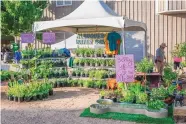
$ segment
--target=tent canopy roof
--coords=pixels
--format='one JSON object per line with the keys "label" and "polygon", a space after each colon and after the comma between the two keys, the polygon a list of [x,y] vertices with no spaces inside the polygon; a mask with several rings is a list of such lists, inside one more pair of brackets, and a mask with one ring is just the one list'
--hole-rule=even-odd
{"label": "tent canopy roof", "polygon": [[39,31],[47,31],[45,30],[58,31],[60,30],[67,31],[76,33],[81,32],[109,32],[114,30],[117,31],[121,31],[124,27],[126,31],[127,30],[133,30],[137,31],[142,30],[146,30],[146,25],[143,23],[127,19],[126,17],[119,16],[102,1],[98,0],[85,0],[78,8],[68,15],[60,19],[59,19],[52,21],[39,21],[34,23],[34,27],[33,30],[34,32]]}

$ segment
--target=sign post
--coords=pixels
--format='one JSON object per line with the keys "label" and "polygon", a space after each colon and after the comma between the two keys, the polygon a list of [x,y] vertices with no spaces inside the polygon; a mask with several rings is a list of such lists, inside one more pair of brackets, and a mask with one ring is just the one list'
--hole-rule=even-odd
{"label": "sign post", "polygon": [[134,68],[134,55],[130,54],[132,55],[116,55],[115,64],[116,62],[116,81],[119,82],[126,82],[124,83],[134,82],[135,69]]}

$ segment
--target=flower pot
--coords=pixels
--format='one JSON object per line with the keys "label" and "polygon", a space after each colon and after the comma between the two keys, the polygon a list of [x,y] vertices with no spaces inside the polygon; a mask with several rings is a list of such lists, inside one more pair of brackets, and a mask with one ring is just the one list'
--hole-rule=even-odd
{"label": "flower pot", "polygon": [[38,94],[40,95],[37,95],[37,99],[42,100],[43,99],[43,95],[42,94]]}
{"label": "flower pot", "polygon": [[57,83],[57,88],[61,87],[61,83]]}
{"label": "flower pot", "polygon": [[28,102],[32,100],[32,97],[24,97],[24,101]]}
{"label": "flower pot", "polygon": [[57,87],[57,83],[56,82],[53,84],[53,88],[56,88]]}
{"label": "flower pot", "polygon": [[104,96],[101,96],[101,99],[104,99]]}
{"label": "flower pot", "polygon": [[8,100],[11,101],[15,100],[14,99],[14,97],[12,96],[8,96]]}
{"label": "flower pot", "polygon": [[49,89],[49,94],[50,96],[53,95],[53,89],[51,89],[50,91]]}
{"label": "flower pot", "polygon": [[18,97],[18,102],[23,102],[24,98],[22,97]]}
{"label": "flower pot", "polygon": [[37,101],[37,96],[33,96],[33,100],[36,101]]}
{"label": "flower pot", "polygon": [[112,98],[113,102],[117,102],[117,98]]}
{"label": "flower pot", "polygon": [[17,102],[18,102],[18,97],[14,96],[14,101]]}

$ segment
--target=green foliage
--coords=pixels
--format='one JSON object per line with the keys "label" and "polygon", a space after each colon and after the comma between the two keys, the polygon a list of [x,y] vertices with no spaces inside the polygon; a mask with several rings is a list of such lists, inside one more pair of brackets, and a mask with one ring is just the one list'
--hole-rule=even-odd
{"label": "green foliage", "polygon": [[136,68],[138,72],[141,72],[146,73],[150,70],[153,69],[153,65],[154,66],[152,61],[150,61],[146,58],[145,57],[142,61],[136,64]]}
{"label": "green foliage", "polygon": [[175,45],[175,47],[173,51],[172,52],[172,56],[175,57],[185,57],[186,55],[186,43],[183,43]]}
{"label": "green foliage", "polygon": [[174,85],[170,85],[167,90],[169,95],[173,95],[175,90],[176,90],[176,86]]}
{"label": "green foliage", "polygon": [[123,101],[128,102],[133,102],[135,97],[135,93],[129,90],[124,90],[123,95],[124,98]]}
{"label": "green foliage", "polygon": [[148,100],[148,95],[146,93],[142,92],[140,92],[140,93],[136,95],[136,103],[141,104],[145,104]]}
{"label": "green foliage", "polygon": [[105,96],[106,94],[107,93],[103,90],[100,91],[100,96]]}
{"label": "green foliage", "polygon": [[159,100],[150,99],[147,103],[147,107],[150,109],[155,110],[160,110],[160,109],[165,107],[165,103],[163,101]]}
{"label": "green foliage", "polygon": [[168,67],[167,65],[164,69],[163,81],[164,80],[167,86],[168,85],[169,86],[172,82],[172,81],[177,79],[178,74],[175,72],[173,72],[172,67],[168,65]]}
{"label": "green foliage", "polygon": [[2,34],[7,35],[18,36],[23,32],[31,32],[32,30],[32,24],[36,21],[40,20],[43,13],[43,9],[45,9],[47,5],[47,2],[45,1],[20,1],[22,0],[16,1],[5,1],[5,0],[1,2],[3,6],[4,9],[3,10],[1,13],[1,24],[2,24],[1,28]]}
{"label": "green foliage", "polygon": [[153,88],[151,93],[151,97],[154,99],[161,99],[162,100],[166,98],[166,96],[167,98],[169,94],[168,93],[167,89],[166,89],[162,86],[158,87],[160,88]]}

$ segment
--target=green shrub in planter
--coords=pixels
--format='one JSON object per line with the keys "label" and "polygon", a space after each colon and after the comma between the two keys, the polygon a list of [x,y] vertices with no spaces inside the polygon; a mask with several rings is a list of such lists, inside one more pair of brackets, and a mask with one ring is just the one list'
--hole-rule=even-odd
{"label": "green shrub in planter", "polygon": [[147,105],[148,109],[153,110],[160,110],[160,109],[165,107],[165,105],[164,101],[160,100],[158,100],[150,99],[147,103]]}
{"label": "green shrub in planter", "polygon": [[94,78],[96,70],[95,72],[95,70],[91,70],[90,72],[89,70],[89,78]]}
{"label": "green shrub in planter", "polygon": [[125,90],[123,93],[124,98],[124,102],[126,102],[133,103],[134,101],[135,96],[134,92],[133,92],[129,90]]}
{"label": "green shrub in planter", "polygon": [[88,60],[90,61],[90,66],[93,66],[94,68],[96,61],[97,60],[93,59]]}
{"label": "green shrub in planter", "polygon": [[137,94],[136,97],[136,103],[139,104],[145,104],[148,100],[148,95],[146,93],[142,92],[141,92]]}

